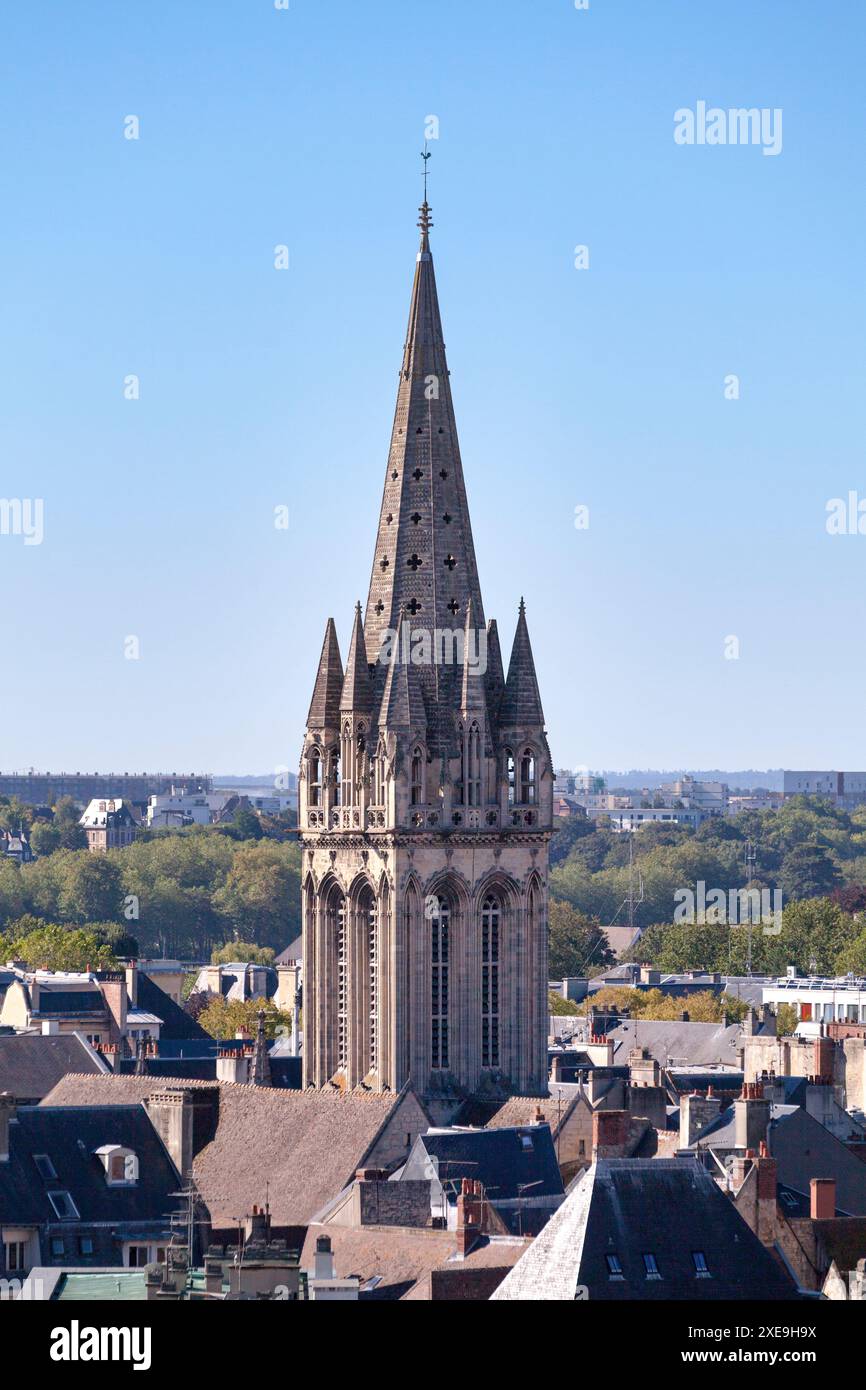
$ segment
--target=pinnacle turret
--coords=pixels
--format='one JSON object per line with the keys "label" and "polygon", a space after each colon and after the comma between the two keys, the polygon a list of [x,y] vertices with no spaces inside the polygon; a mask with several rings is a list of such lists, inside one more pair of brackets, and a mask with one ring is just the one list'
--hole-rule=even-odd
{"label": "pinnacle turret", "polygon": [[328,618],[314,690],[306,726],[310,729],[339,728],[340,698],[343,686],[343,670],[336,631],[333,619]]}
{"label": "pinnacle turret", "polygon": [[499,723],[502,728],[544,727],[544,718],[526,619],[524,601],[521,597],[518,619],[505,687],[499,711]]}
{"label": "pinnacle turret", "polygon": [[361,614],[361,606],[358,602],[355,609],[354,622],[339,705],[341,713],[371,714],[374,707],[374,690],[367,658]]}

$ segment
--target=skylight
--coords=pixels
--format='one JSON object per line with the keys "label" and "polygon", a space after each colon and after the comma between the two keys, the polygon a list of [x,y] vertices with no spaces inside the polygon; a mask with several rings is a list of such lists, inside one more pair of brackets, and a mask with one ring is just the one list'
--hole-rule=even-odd
{"label": "skylight", "polygon": [[79,1218],[79,1213],[69,1193],[63,1190],[52,1191],[47,1194],[57,1216],[62,1219],[74,1219]]}

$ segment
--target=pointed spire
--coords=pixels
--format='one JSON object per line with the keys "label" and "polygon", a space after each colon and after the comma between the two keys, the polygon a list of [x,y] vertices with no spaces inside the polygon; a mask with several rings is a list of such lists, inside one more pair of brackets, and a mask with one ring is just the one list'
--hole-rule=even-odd
{"label": "pointed spire", "polygon": [[485,679],[488,709],[493,720],[497,718],[505,685],[505,676],[496,619],[490,619],[487,628],[487,669]]}
{"label": "pointed spire", "polygon": [[[473,621],[473,607],[471,597],[467,606],[464,634],[462,686],[461,691],[461,710],[465,713],[486,714],[483,662],[481,660],[482,652],[478,633],[475,629]],[[470,656],[475,663],[470,665]]]}
{"label": "pointed spire", "polygon": [[499,712],[499,724],[505,728],[544,727],[544,718],[526,619],[524,601],[521,597],[518,620],[504,692]]}
{"label": "pointed spire", "polygon": [[250,1084],[262,1087],[271,1087],[272,1083],[268,1047],[265,1032],[265,1014],[264,1009],[259,1009],[257,1017],[257,1033],[250,1070]]}
{"label": "pointed spire", "polygon": [[340,699],[343,683],[343,671],[336,631],[333,619],[328,618],[315,686],[307,720],[307,729],[335,728],[339,726]]}
{"label": "pointed spire", "polygon": [[379,730],[427,731],[427,714],[416,667],[411,662],[410,649],[411,635],[410,626],[405,616],[405,610],[401,608],[398,621],[396,638],[388,665],[379,718]]}
{"label": "pointed spire", "polygon": [[[414,625],[430,632],[452,630],[462,635],[469,600],[479,627],[485,623],[454,411],[432,255],[429,248],[430,208],[425,195],[420,217],[421,247],[417,254],[406,338],[364,624],[368,663],[376,663],[384,630],[394,630],[402,606]],[[446,746],[461,696],[460,672],[453,666],[431,663],[415,669],[432,721],[431,742],[434,747]],[[383,671],[375,672],[376,701],[380,701],[386,677]]]}
{"label": "pointed spire", "polygon": [[368,665],[361,613],[361,605],[358,601],[355,610],[354,623],[339,706],[341,713],[371,714],[373,707],[373,686]]}

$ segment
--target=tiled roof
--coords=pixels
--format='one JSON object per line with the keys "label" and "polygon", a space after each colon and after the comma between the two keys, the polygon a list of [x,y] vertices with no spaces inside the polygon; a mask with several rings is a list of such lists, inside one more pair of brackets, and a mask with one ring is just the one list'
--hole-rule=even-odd
{"label": "tiled roof", "polygon": [[41,1100],[69,1072],[97,1074],[103,1069],[85,1042],[76,1033],[44,1036],[40,1034],[20,1034],[0,1037],[0,1093],[7,1092],[20,1100]]}
{"label": "tiled roof", "polygon": [[[219,1095],[219,1116],[215,1136],[195,1157],[193,1172],[215,1225],[230,1225],[265,1200],[267,1186],[273,1222],[278,1225],[304,1224],[351,1181],[401,1097],[369,1092],[338,1093],[261,1088],[243,1084],[210,1083]],[[208,1083],[164,1078],[107,1075],[102,1077],[65,1077],[43,1103],[84,1105],[140,1102],[169,1083],[194,1088]]]}

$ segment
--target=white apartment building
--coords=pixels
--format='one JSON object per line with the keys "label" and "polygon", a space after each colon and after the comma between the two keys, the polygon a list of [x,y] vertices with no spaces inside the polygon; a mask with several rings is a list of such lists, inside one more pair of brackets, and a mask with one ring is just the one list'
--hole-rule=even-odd
{"label": "white apartment building", "polygon": [[776,1007],[782,1003],[794,1005],[801,1023],[828,1023],[833,1022],[866,1023],[866,980],[852,977],[824,978],[820,977],[800,978],[792,976],[764,986],[762,993],[763,1002]]}

